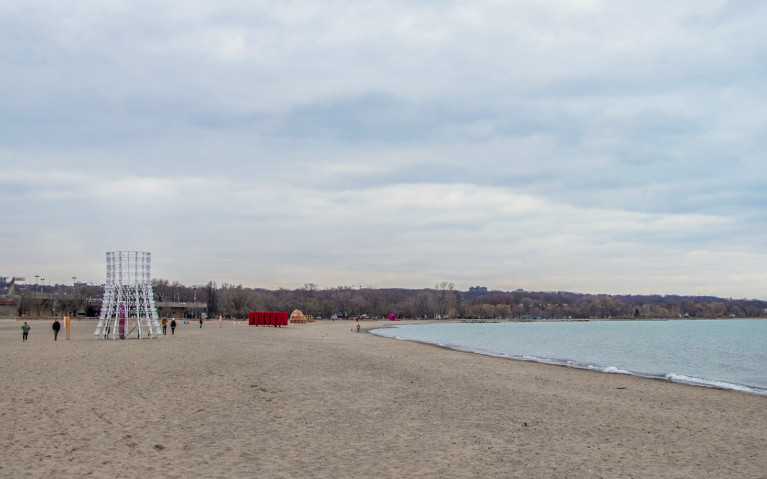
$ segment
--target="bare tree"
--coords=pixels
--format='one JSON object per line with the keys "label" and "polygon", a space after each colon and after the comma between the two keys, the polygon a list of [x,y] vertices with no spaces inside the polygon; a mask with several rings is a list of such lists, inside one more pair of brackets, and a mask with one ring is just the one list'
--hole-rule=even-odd
{"label": "bare tree", "polygon": [[443,319],[449,317],[454,309],[457,301],[457,296],[454,290],[454,284],[451,282],[444,282],[444,281],[435,285],[435,293],[436,291],[435,299],[436,315]]}
{"label": "bare tree", "polygon": [[219,293],[220,298],[219,303],[220,312],[228,316],[232,316],[238,318],[242,318],[247,317],[248,312],[257,309],[257,299],[256,294],[253,290],[244,288],[240,285],[233,287],[222,287]]}
{"label": "bare tree", "polygon": [[352,300],[355,295],[354,292],[354,288],[350,286],[339,286],[331,289],[331,294],[330,298],[332,302],[333,314],[337,314],[341,317],[347,317],[351,314],[354,307]]}
{"label": "bare tree", "polygon": [[218,297],[218,289],[216,284],[214,281],[210,281],[205,287],[206,300],[207,304],[207,315],[212,316],[219,314]]}

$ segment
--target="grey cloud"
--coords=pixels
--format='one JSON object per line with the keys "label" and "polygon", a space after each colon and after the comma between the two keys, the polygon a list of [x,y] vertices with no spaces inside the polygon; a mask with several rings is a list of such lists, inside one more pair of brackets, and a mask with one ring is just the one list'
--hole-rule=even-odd
{"label": "grey cloud", "polygon": [[[41,224],[80,241],[92,250],[147,247],[165,259],[169,273],[194,277],[196,268],[221,269],[224,281],[255,282],[246,261],[263,262],[285,281],[343,281],[345,273],[367,282],[426,281],[455,274],[477,285],[492,276],[499,286],[526,277],[545,288],[546,280],[519,258],[527,258],[550,277],[573,277],[591,291],[606,284],[601,278],[581,276],[591,263],[604,275],[627,267],[641,279],[657,277],[650,267],[679,256],[679,267],[707,271],[679,251],[700,249],[720,259],[746,252],[756,255],[764,243],[764,115],[760,103],[765,83],[763,23],[767,13],[760,2],[541,3],[346,2],[257,4],[189,2],[182,4],[91,4],[65,1],[46,5],[6,2],[0,9],[0,164],[8,174],[0,180],[0,199],[17,204],[12,213],[22,226],[1,236],[0,251],[15,251],[10,241],[47,247],[47,239],[24,236]],[[142,222],[163,235],[115,234],[119,222]],[[527,199],[538,201],[533,209],[504,209],[506,203]],[[54,245],[86,263],[75,245]],[[308,266],[307,278],[296,279],[294,261]],[[0,255],[7,268],[25,269],[26,265]],[[44,255],[35,268],[55,258]],[[752,268],[764,269],[759,255]],[[34,248],[19,256],[37,257]],[[187,267],[184,255],[198,258]],[[130,172],[136,181],[120,182]],[[446,207],[451,193],[461,193]]]}

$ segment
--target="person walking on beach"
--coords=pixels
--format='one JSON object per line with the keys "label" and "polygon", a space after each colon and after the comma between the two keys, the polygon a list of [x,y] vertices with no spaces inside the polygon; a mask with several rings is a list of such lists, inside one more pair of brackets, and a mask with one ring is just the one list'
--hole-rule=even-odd
{"label": "person walking on beach", "polygon": [[172,333],[172,335],[174,335],[176,326],[176,322],[175,319],[171,319],[170,325]]}
{"label": "person walking on beach", "polygon": [[199,321],[200,325],[200,327],[201,329],[203,325],[203,321],[202,316]]}
{"label": "person walking on beach", "polygon": [[162,321],[162,326],[163,336],[167,335],[167,318],[163,318]]}
{"label": "person walking on beach", "polygon": [[360,324],[358,323],[356,327],[358,334],[360,331]]}
{"label": "person walking on beach", "polygon": [[25,321],[23,325],[21,326],[22,332],[22,337],[24,343],[28,338],[28,334],[31,328],[30,327],[26,321]]}
{"label": "person walking on beach", "polygon": [[52,329],[54,333],[54,341],[57,341],[57,337],[59,332],[61,328],[60,322],[58,320],[56,318],[52,326]]}

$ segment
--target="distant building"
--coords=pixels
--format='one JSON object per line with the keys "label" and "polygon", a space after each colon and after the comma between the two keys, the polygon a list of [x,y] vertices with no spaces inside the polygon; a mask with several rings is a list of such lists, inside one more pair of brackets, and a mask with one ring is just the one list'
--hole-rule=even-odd
{"label": "distant building", "polygon": [[189,319],[195,319],[199,318],[206,313],[208,304],[205,302],[155,302],[159,317],[164,318]]}
{"label": "distant building", "polygon": [[488,289],[487,287],[479,286],[474,286],[469,288],[469,293],[475,295],[486,294],[488,293]]}

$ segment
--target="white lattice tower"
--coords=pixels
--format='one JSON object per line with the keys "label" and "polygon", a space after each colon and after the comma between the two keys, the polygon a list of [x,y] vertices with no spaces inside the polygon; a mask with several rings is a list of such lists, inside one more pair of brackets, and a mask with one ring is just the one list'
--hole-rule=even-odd
{"label": "white lattice tower", "polygon": [[152,291],[150,270],[151,254],[147,252],[118,251],[106,253],[106,277],[99,321],[95,333],[96,339],[124,339],[133,336],[140,338],[158,338],[162,337]]}

